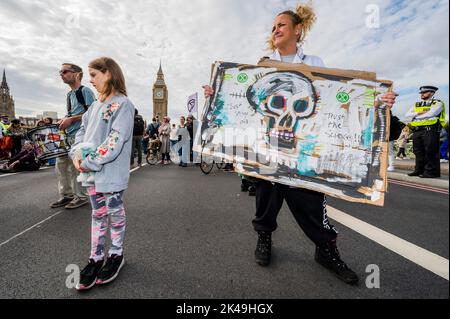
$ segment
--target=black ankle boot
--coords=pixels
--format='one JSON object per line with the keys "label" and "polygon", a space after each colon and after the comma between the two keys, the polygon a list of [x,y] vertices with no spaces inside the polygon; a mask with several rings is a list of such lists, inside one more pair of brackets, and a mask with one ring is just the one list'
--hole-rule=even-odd
{"label": "black ankle boot", "polygon": [[271,237],[272,233],[271,232],[263,231],[259,231],[258,234],[258,239],[257,246],[255,251],[255,255],[256,261],[259,265],[263,266],[267,266],[270,264],[271,256],[272,239]]}
{"label": "black ankle boot", "polygon": [[317,262],[337,275],[337,277],[343,281],[348,284],[356,285],[358,283],[359,279],[356,273],[354,272],[341,260],[339,252],[336,246],[336,242],[333,241],[326,244],[316,248],[315,259]]}
{"label": "black ankle boot", "polygon": [[256,196],[256,189],[254,185],[252,185],[248,188],[249,196]]}

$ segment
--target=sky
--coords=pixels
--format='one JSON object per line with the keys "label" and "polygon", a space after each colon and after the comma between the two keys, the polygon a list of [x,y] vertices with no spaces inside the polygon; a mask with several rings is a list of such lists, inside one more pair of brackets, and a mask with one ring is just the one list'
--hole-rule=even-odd
{"label": "sky", "polygon": [[[275,16],[282,11],[295,8],[299,1],[281,0],[125,0],[119,1],[105,0],[0,0],[0,71],[5,68],[9,87],[14,97],[17,116],[34,116],[45,111],[56,111],[60,117],[64,116],[67,87],[57,74],[63,62],[76,63],[86,69],[90,61],[101,56],[113,57],[123,69],[130,98],[146,120],[150,120],[152,113],[152,88],[161,61],[169,94],[169,114],[173,119],[186,114],[187,97],[199,91],[201,109],[204,103],[201,86],[209,82],[212,62],[220,61],[256,64],[260,58],[269,54],[266,44]],[[419,97],[418,90],[421,85],[434,85],[440,88],[437,96],[446,103],[448,115],[449,89],[449,1],[429,0],[314,0],[312,3],[318,18],[304,45],[305,54],[321,56],[327,67],[377,72],[377,78],[392,80],[399,97],[393,111],[401,120]],[[87,71],[83,84],[90,87]]]}

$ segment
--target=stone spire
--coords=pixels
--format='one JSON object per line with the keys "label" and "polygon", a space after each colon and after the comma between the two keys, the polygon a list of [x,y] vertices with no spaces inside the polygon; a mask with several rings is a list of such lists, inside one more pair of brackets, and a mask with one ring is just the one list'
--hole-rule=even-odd
{"label": "stone spire", "polygon": [[157,75],[157,81],[156,79],[155,85],[159,85],[160,86],[165,85],[164,74],[162,69],[162,65],[160,60],[160,64],[159,69]]}
{"label": "stone spire", "polygon": [[4,68],[3,75],[3,76],[1,84],[0,88],[1,87],[3,89],[9,89],[6,78],[6,73]]}
{"label": "stone spire", "polygon": [[6,116],[10,118],[11,119],[15,117],[15,104],[13,99],[10,93],[9,87],[6,78],[6,72],[4,69],[3,74],[3,76],[2,81],[0,85],[0,116]]}

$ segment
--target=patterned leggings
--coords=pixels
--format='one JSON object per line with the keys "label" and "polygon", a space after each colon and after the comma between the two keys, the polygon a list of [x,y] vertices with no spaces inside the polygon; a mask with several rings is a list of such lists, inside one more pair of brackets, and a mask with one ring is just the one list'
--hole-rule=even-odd
{"label": "patterned leggings", "polygon": [[97,193],[95,187],[89,187],[88,192],[93,210],[92,214],[91,253],[90,258],[99,261],[104,259],[105,241],[110,219],[111,224],[110,228],[111,242],[111,247],[109,251],[109,256],[114,254],[119,255],[123,255],[123,248],[126,225],[126,216],[123,201],[123,196],[124,192],[112,193]]}

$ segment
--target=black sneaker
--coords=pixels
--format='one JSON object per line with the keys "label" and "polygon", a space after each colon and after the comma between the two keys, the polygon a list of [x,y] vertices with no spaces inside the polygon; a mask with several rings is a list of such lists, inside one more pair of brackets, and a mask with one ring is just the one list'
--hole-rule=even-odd
{"label": "black sneaker", "polygon": [[271,238],[272,233],[271,232],[263,231],[259,231],[258,234],[258,239],[257,246],[255,252],[255,258],[257,263],[261,266],[268,266],[270,263],[271,259],[272,237]]}
{"label": "black sneaker", "polygon": [[247,192],[249,189],[250,188],[246,185],[242,183],[241,186],[241,191],[243,192]]}
{"label": "black sneaker", "polygon": [[422,172],[415,171],[413,172],[408,174],[408,176],[413,177],[419,176],[423,174]]}
{"label": "black sneaker", "polygon": [[428,173],[424,173],[419,176],[421,178],[440,178],[440,175],[433,175]]}
{"label": "black sneaker", "polygon": [[63,198],[55,202],[50,205],[51,208],[57,208],[65,206],[71,202],[74,198],[72,197],[63,197]]}
{"label": "black sneaker", "polygon": [[108,258],[105,264],[101,270],[99,274],[97,279],[96,284],[101,285],[109,283],[115,280],[124,264],[125,260],[124,260],[123,256],[121,256],[113,254],[112,256]]}
{"label": "black sneaker", "polygon": [[253,186],[250,186],[248,190],[249,192],[249,196],[256,196],[256,190],[255,186],[251,185]]}
{"label": "black sneaker", "polygon": [[339,279],[343,281],[348,284],[355,285],[358,283],[359,279],[356,273],[354,272],[341,260],[340,255],[335,242],[331,242],[316,248],[315,259],[321,265],[335,273]]}
{"label": "black sneaker", "polygon": [[79,291],[83,291],[91,289],[96,283],[97,277],[99,272],[102,267],[104,262],[103,260],[96,262],[92,259],[90,259],[88,264],[80,273],[80,278],[79,282],[75,288]]}

